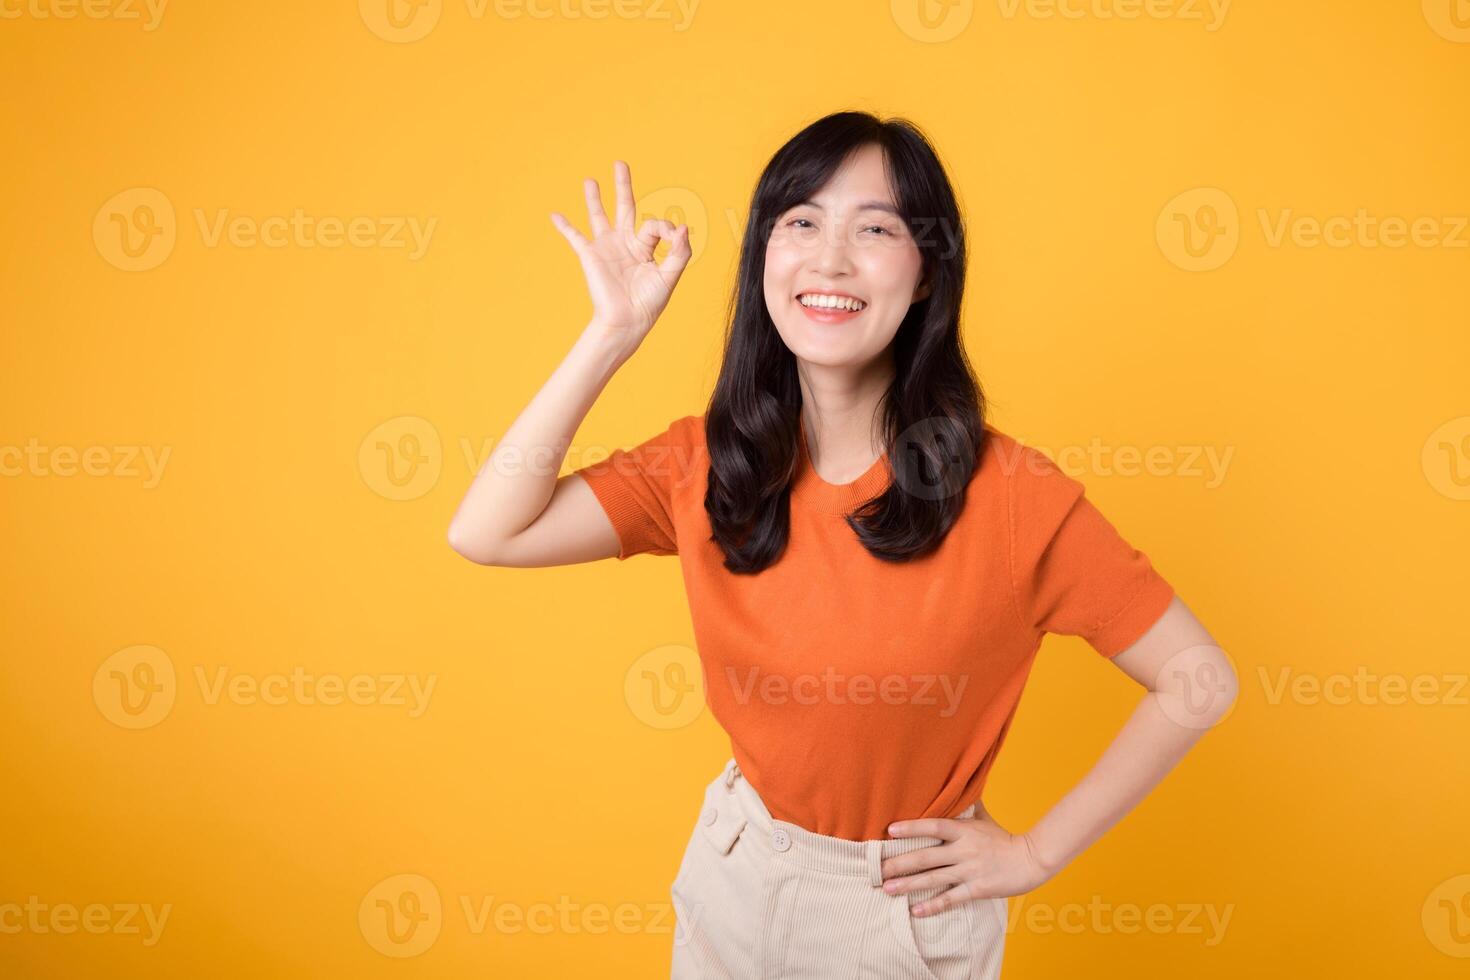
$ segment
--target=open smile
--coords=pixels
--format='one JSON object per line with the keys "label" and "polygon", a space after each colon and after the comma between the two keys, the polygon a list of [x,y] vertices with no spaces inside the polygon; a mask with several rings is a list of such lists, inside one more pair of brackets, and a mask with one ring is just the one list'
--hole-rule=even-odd
{"label": "open smile", "polygon": [[854,318],[867,308],[867,303],[863,300],[844,293],[811,291],[798,294],[796,300],[808,318],[817,322],[828,323],[838,323],[845,322]]}

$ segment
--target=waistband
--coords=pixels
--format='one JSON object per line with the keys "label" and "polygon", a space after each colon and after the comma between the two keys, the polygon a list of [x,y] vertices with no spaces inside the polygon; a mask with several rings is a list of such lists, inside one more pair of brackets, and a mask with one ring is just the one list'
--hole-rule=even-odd
{"label": "waistband", "polygon": [[[944,843],[943,839],[927,836],[855,841],[816,833],[793,823],[773,818],[764,802],[741,772],[734,758],[726,762],[718,778],[738,803],[744,818],[768,847],[786,859],[827,873],[865,877],[873,888],[882,886],[881,861],[889,857]],[[955,817],[961,819],[973,817],[977,806],[973,803]]]}

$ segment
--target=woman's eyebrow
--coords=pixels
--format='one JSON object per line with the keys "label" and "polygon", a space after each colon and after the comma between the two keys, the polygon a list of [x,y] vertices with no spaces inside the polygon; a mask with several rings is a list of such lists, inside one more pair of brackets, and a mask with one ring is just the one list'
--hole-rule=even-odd
{"label": "woman's eyebrow", "polygon": [[[903,218],[897,207],[887,202],[874,200],[861,203],[857,206],[858,211],[876,210],[888,213],[896,217]],[[819,210],[825,210],[822,206],[809,199],[800,202],[792,207],[808,206]]]}

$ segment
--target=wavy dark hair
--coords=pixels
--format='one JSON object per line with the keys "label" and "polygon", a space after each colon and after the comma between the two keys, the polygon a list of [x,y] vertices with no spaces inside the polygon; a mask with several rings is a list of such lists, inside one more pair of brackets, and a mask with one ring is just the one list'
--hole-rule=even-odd
{"label": "wavy dark hair", "polygon": [[765,253],[774,222],[789,209],[817,193],[853,153],[869,144],[881,147],[895,201],[920,250],[930,294],[910,307],[891,344],[896,373],[880,401],[885,450],[894,478],[886,490],[844,516],[868,552],[885,561],[900,562],[923,556],[937,547],[956,521],[984,444],[984,395],[960,341],[960,317],[966,262],[964,226],[953,190],[936,152],[918,125],[899,117],[884,120],[866,112],[846,111],[828,115],[807,126],[779,149],[763,170],[754,192],[742,242],[738,273],[729,305],[722,366],[704,417],[710,464],[705,507],[728,571],[756,574],[781,557],[789,538],[790,492],[799,459],[801,395],[795,356],[777,333],[764,297]]}

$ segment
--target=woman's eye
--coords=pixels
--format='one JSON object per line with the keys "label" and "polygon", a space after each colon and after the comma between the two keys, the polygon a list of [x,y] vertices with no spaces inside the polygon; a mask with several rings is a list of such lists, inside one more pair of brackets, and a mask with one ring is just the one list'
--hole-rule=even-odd
{"label": "woman's eye", "polygon": [[788,222],[788,225],[795,225],[799,222],[805,222],[809,224],[811,223],[807,219],[803,218],[795,218]]}
{"label": "woman's eye", "polygon": [[873,226],[868,226],[867,230],[871,230],[883,233],[884,234],[892,234],[886,227],[875,225]]}

